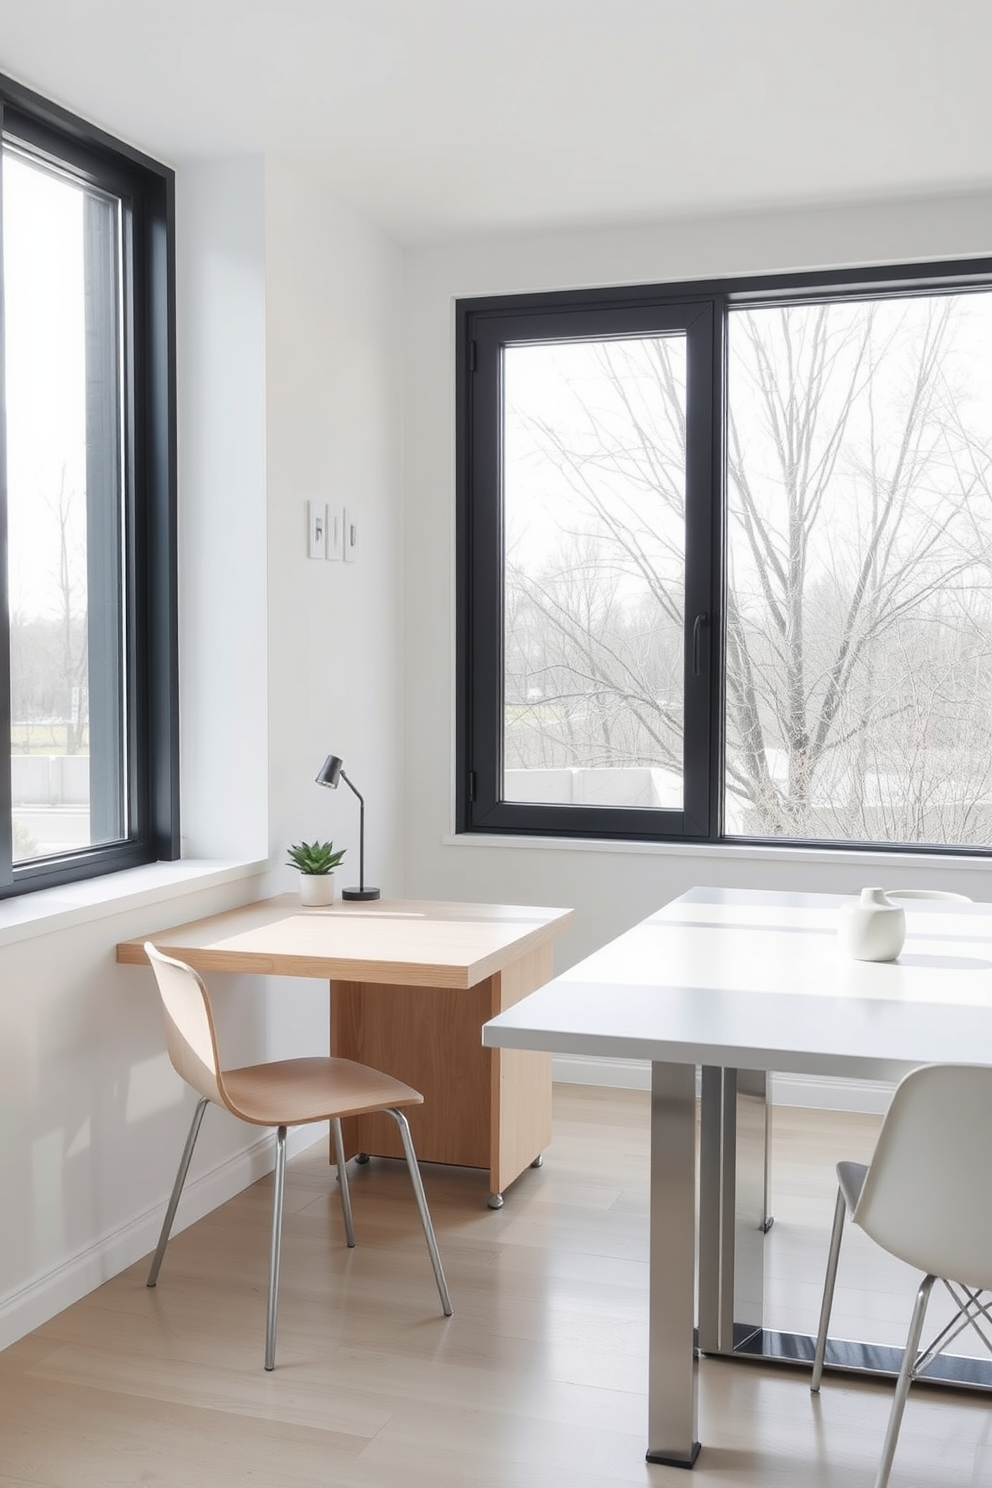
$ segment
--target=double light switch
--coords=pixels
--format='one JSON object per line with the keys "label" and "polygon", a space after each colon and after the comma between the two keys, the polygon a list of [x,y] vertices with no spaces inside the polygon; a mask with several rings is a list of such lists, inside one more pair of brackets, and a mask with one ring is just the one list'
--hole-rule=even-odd
{"label": "double light switch", "polygon": [[355,561],[358,551],[358,526],[356,514],[344,507],[339,507],[307,501],[307,552],[310,559],[325,559],[332,561]]}

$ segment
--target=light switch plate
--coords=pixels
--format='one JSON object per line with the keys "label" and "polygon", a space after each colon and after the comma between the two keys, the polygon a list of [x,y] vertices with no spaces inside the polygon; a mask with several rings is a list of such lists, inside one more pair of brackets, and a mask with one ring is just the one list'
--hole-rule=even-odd
{"label": "light switch plate", "polygon": [[321,559],[325,556],[326,540],[327,509],[325,504],[307,500],[307,549],[308,557],[312,559]]}

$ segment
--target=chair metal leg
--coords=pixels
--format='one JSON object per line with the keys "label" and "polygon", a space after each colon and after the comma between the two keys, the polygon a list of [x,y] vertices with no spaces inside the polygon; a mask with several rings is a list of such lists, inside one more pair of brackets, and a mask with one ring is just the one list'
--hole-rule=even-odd
{"label": "chair metal leg", "polygon": [[155,1287],[169,1238],[204,1113],[209,1101],[204,1097],[199,1100],[193,1115],[156,1249],[146,1284],[150,1288]]}
{"label": "chair metal leg", "polygon": [[874,1488],[886,1488],[888,1481],[910,1384],[915,1375],[915,1368],[927,1306],[935,1277],[929,1274],[924,1279],[919,1289],[910,1324],[903,1362],[897,1382],[881,1459]]}
{"label": "chair metal leg", "polygon": [[398,1126],[424,1232],[444,1315],[452,1316],[452,1309],[434,1232],[408,1122],[403,1112],[395,1108],[387,1108]]}
{"label": "chair metal leg", "polygon": [[356,1243],[355,1239],[349,1181],[347,1171],[341,1122],[339,1118],[332,1118],[330,1123],[333,1136],[347,1246],[352,1249]]}
{"label": "chair metal leg", "polygon": [[820,1389],[829,1322],[832,1308],[839,1257],[847,1206],[842,1189],[838,1188],[824,1287],[810,1389],[815,1393]]}
{"label": "chair metal leg", "polygon": [[281,1126],[277,1129],[275,1174],[272,1221],[265,1354],[265,1370],[270,1371],[274,1368],[282,1221],[285,1180],[287,1127]]}

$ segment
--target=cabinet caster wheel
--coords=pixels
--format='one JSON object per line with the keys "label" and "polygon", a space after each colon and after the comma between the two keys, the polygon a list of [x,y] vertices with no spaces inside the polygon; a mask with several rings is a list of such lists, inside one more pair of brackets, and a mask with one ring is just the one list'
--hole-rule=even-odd
{"label": "cabinet caster wheel", "polygon": [[494,1193],[489,1196],[488,1203],[488,1208],[495,1210],[502,1209],[504,1202],[503,1196],[498,1193]]}
{"label": "cabinet caster wheel", "polygon": [[540,1154],[531,1162],[530,1167],[536,1169],[543,1167],[544,1163],[544,1154]]}
{"label": "cabinet caster wheel", "polygon": [[367,1165],[370,1161],[370,1154],[363,1152],[357,1153],[354,1160],[357,1165]]}

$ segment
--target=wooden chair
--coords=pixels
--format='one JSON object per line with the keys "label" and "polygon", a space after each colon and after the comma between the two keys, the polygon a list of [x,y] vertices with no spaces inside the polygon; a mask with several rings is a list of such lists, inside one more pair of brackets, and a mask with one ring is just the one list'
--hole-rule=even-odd
{"label": "wooden chair", "polygon": [[165,1014],[168,1051],[175,1070],[199,1095],[146,1285],[155,1287],[206,1105],[212,1101],[245,1122],[276,1129],[276,1156],[270,1256],[265,1359],[266,1371],[274,1367],[287,1128],[329,1119],[334,1140],[347,1246],[356,1245],[341,1125],[342,1118],[374,1111],[387,1111],[398,1126],[444,1314],[450,1317],[452,1310],[409,1127],[401,1108],[422,1103],[423,1097],[414,1089],[387,1075],[353,1061],[330,1057],[299,1058],[221,1071],[210,998],[202,980],[191,966],[160,953],[150,942],[143,946],[154,971]]}

